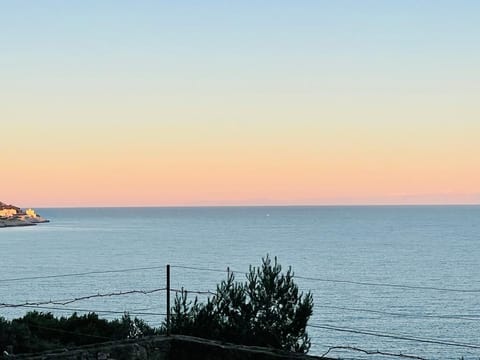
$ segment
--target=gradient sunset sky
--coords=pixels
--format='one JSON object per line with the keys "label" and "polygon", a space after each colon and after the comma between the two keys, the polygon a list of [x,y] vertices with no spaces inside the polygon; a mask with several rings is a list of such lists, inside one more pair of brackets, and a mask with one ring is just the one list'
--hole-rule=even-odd
{"label": "gradient sunset sky", "polygon": [[405,0],[397,1],[280,1],[0,1],[0,200],[24,207],[67,206],[295,205],[300,204],[407,204],[480,203],[480,1]]}

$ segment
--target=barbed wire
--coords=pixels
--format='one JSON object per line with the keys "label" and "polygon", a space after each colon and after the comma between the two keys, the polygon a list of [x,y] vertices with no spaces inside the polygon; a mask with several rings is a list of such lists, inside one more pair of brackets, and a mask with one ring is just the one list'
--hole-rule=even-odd
{"label": "barbed wire", "polygon": [[347,328],[337,327],[329,325],[323,325],[311,324],[306,326],[308,327],[329,330],[343,332],[359,334],[379,337],[418,342],[423,343],[439,344],[440,345],[461,347],[465,348],[480,349],[480,345],[478,344],[462,343],[454,341],[448,340],[444,340],[429,338],[422,338],[399,334],[387,333],[379,332],[374,330],[370,330]]}
{"label": "barbed wire", "polygon": [[[100,293],[72,298],[33,302],[28,301],[23,303],[14,304],[6,303],[0,303],[0,308],[32,308],[61,311],[86,312],[93,312],[101,314],[125,314],[151,316],[167,316],[163,313],[140,311],[124,311],[58,307],[44,305],[57,305],[64,306],[76,302],[98,298],[143,294],[143,295],[166,291],[166,287],[147,290],[134,290]],[[480,344],[465,343],[451,340],[445,340],[384,332],[373,330],[368,330],[342,327],[320,324],[312,324],[307,327],[336,331],[400,340],[476,349],[480,349]],[[368,286],[386,287],[413,290],[428,290],[463,293],[479,293],[479,289],[442,288],[442,287],[370,282],[300,276],[294,275],[293,278],[310,281],[327,282]],[[350,311],[364,312],[382,315],[417,318],[455,319],[473,321],[480,321],[480,315],[446,315],[399,313],[370,309],[346,307],[327,305],[316,305],[316,307]],[[80,276],[148,270],[162,269],[166,266],[152,266],[99,271],[91,271],[79,273],[0,279],[0,282],[8,282]],[[364,350],[359,348],[347,346],[332,346],[323,356],[334,350],[339,349],[363,352],[370,355],[377,355],[394,356],[421,360],[425,359],[414,355],[396,354],[375,350]],[[174,268],[220,273],[249,274],[228,268],[224,270],[214,268],[178,265],[170,265]],[[201,295],[217,295],[211,290],[194,290],[170,288],[170,292],[177,293],[187,293]]]}
{"label": "barbed wire", "polygon": [[137,271],[148,270],[165,269],[165,266],[153,266],[149,267],[145,267],[129,268],[110,270],[103,270],[73,273],[60,274],[41,276],[36,276],[26,277],[12,278],[0,279],[0,282],[8,282],[23,281],[32,280],[51,279],[56,278],[71,277],[93,275],[100,274],[117,273]]}
{"label": "barbed wire", "polygon": [[326,352],[321,355],[320,354],[320,358],[323,358],[331,352],[335,350],[346,350],[353,351],[362,352],[368,355],[380,355],[387,356],[404,358],[411,359],[424,360],[428,360],[426,358],[414,355],[410,355],[399,353],[395,353],[387,352],[376,350],[365,350],[360,348],[349,346],[331,346]]}
{"label": "barbed wire", "polygon": [[18,304],[4,303],[0,303],[0,308],[11,308],[28,306],[49,305],[47,304],[60,305],[67,305],[75,302],[97,298],[109,297],[130,295],[133,294],[141,294],[145,295],[168,290],[165,288],[156,288],[158,289],[146,290],[136,290],[122,291],[107,293],[100,293],[73,298],[33,302],[26,302]]}
{"label": "barbed wire", "polygon": [[[21,303],[0,303],[0,308],[34,307],[40,308],[40,306],[49,304],[56,305],[67,305],[76,302],[97,298],[131,295],[134,294],[140,294],[145,295],[160,292],[167,291],[166,287],[148,290],[133,290],[92,294],[74,298],[50,300],[31,302],[29,301]],[[170,291],[176,293],[186,293],[202,295],[215,295],[217,294],[209,290],[203,291],[171,288]],[[136,312],[140,315],[159,315],[157,314]],[[124,312],[102,311],[97,311],[104,313],[110,312],[115,313],[122,313]],[[166,315],[165,313],[160,315]]]}

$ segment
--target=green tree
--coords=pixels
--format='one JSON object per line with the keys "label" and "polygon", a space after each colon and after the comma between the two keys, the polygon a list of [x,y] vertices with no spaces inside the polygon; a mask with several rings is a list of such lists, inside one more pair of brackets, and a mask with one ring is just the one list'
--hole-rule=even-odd
{"label": "green tree", "polygon": [[273,263],[268,255],[262,259],[262,264],[259,268],[250,266],[245,282],[236,282],[234,274],[229,272],[226,280],[217,285],[216,293],[204,303],[199,303],[197,297],[193,302],[188,300],[188,293],[184,292],[176,296],[172,310],[170,329],[173,334],[182,334],[220,340],[240,344],[270,347],[294,352],[307,353],[310,347],[310,340],[306,331],[307,322],[313,311],[313,298],[310,292],[302,294],[293,280],[294,275],[291,268],[282,274],[282,268],[275,256]]}

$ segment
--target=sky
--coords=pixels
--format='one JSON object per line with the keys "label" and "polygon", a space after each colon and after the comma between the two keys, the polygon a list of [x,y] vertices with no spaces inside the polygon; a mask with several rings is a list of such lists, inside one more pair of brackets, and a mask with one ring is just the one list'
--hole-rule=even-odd
{"label": "sky", "polygon": [[480,204],[480,21],[480,2],[475,0],[329,1],[143,1],[54,1],[0,1],[0,200],[24,207],[280,205],[385,204]]}

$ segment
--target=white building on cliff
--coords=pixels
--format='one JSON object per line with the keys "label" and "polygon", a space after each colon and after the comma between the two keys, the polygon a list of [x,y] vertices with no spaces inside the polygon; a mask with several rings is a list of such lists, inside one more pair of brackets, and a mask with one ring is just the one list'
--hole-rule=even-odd
{"label": "white building on cliff", "polygon": [[1,202],[0,203],[0,217],[12,217],[14,216],[22,213],[21,209],[12,205],[8,205]]}

